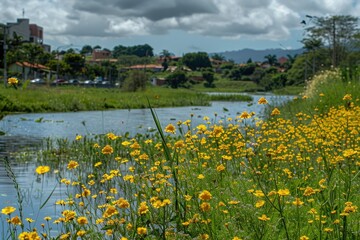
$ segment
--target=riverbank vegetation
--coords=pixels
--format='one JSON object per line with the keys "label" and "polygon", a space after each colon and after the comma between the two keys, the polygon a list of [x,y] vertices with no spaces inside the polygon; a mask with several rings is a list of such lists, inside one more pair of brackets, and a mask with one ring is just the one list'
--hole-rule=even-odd
{"label": "riverbank vegetation", "polygon": [[0,87],[0,96],[1,100],[0,107],[2,113],[27,112],[57,112],[80,111],[120,109],[135,109],[148,107],[148,100],[153,107],[197,106],[206,106],[210,104],[210,101],[252,101],[251,96],[237,94],[227,95],[210,95],[186,89],[177,89],[154,87],[149,87],[145,90],[140,92],[128,92],[115,88],[103,88],[85,87],[69,86],[53,87],[41,86],[33,87],[29,86],[25,88],[19,87],[17,89]]}
{"label": "riverbank vegetation", "polygon": [[[322,73],[309,83],[305,94],[283,107],[270,106],[264,97],[257,104],[268,104],[269,117],[266,121],[258,119],[256,115],[245,111],[233,119],[217,120],[205,115],[203,124],[192,126],[192,118],[174,125],[158,122],[154,111],[153,115],[159,131],[152,135],[120,136],[110,133],[92,138],[77,135],[73,141],[57,140],[56,149],[49,142],[38,157],[35,177],[44,182],[49,174],[58,176],[60,183],[67,189],[64,197],[51,204],[60,209],[57,216],[49,216],[39,220],[42,227],[35,229],[33,219],[21,215],[16,205],[2,209],[2,220],[8,221],[9,229],[4,238],[38,236],[43,239],[231,239],[358,239],[360,235],[359,213],[360,197],[360,135],[360,95],[358,78],[350,78],[338,71]],[[289,115],[284,112],[293,109]]]}

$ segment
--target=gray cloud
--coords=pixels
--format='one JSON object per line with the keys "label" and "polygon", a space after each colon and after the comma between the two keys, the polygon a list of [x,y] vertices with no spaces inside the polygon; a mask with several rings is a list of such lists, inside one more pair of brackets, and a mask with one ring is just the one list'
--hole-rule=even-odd
{"label": "gray cloud", "polygon": [[153,21],[157,21],[166,18],[188,16],[193,14],[206,13],[216,13],[217,9],[216,5],[210,1],[206,0],[150,0],[109,0],[101,1],[93,0],[79,0],[73,5],[76,10],[92,13],[100,13],[123,17],[143,17]]}
{"label": "gray cloud", "polygon": [[0,12],[0,22],[7,22],[15,21],[22,16],[22,9],[25,8],[25,17],[30,18],[31,22],[36,23],[44,27],[48,39],[61,39],[74,36],[78,37],[116,37],[165,34],[171,30],[180,30],[205,36],[212,36],[230,38],[241,38],[246,37],[269,40],[284,39],[289,37],[291,31],[295,29],[301,29],[300,23],[306,14],[321,16],[328,14],[354,14],[360,17],[360,2],[351,0],[303,0],[299,1],[281,0],[144,0],[64,0],[60,1],[48,0],[4,0]]}

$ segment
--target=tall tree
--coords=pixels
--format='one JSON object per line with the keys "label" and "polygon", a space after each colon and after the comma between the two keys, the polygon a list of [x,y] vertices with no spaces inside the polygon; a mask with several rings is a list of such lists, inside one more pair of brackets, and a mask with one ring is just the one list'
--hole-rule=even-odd
{"label": "tall tree", "polygon": [[182,61],[184,64],[192,70],[196,70],[198,68],[204,68],[211,67],[211,63],[208,54],[205,52],[198,52],[196,53],[188,53],[183,56]]}
{"label": "tall tree", "polygon": [[81,50],[80,53],[84,55],[89,54],[91,54],[93,49],[90,45],[84,45]]}
{"label": "tall tree", "polygon": [[126,47],[121,45],[115,46],[112,53],[114,57],[118,58],[119,56],[126,55],[134,55],[140,57],[150,57],[154,56],[153,52],[153,48],[149,45],[147,44],[143,44],[145,45],[137,45],[129,47]]}
{"label": "tall tree", "polygon": [[278,63],[277,58],[277,56],[275,55],[269,54],[264,57],[265,58],[267,63],[268,63],[272,66],[276,65]]}
{"label": "tall tree", "polygon": [[307,52],[306,54],[312,59],[312,75],[315,75],[316,71],[316,51],[318,51],[323,45],[323,43],[321,39],[317,38],[305,38],[301,41],[304,45],[304,47]]}
{"label": "tall tree", "polygon": [[84,66],[85,66],[85,61],[84,57],[80,54],[76,53],[66,53],[64,56],[64,57],[63,61],[69,66],[68,73],[73,76],[80,75]]}
{"label": "tall tree", "polygon": [[358,18],[353,16],[345,15],[334,15],[336,16],[318,17],[312,17],[314,25],[306,28],[307,34],[305,38],[316,39],[320,39],[326,47],[328,46],[332,64],[334,67],[338,66],[341,61],[346,57],[348,49],[347,48],[350,42],[359,31],[357,26]]}

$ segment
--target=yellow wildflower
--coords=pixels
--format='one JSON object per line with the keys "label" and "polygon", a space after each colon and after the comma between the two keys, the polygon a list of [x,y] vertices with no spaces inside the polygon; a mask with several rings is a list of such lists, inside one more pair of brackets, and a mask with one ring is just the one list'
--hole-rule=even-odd
{"label": "yellow wildflower", "polygon": [[279,189],[277,193],[281,196],[289,196],[290,195],[290,191],[287,189]]}
{"label": "yellow wildflower", "polygon": [[9,78],[8,79],[8,84],[14,86],[16,86],[18,83],[19,82],[17,78],[13,77]]}
{"label": "yellow wildflower", "polygon": [[174,125],[172,124],[168,124],[165,128],[165,132],[175,134],[176,133],[176,129]]}
{"label": "yellow wildflower", "polygon": [[280,110],[278,108],[274,108],[272,112],[271,111],[271,116],[281,115],[280,114]]}
{"label": "yellow wildflower", "polygon": [[261,217],[258,217],[258,219],[262,221],[267,221],[271,219],[264,214],[263,213]]}
{"label": "yellow wildflower", "polygon": [[48,166],[41,166],[37,167],[35,171],[36,171],[37,174],[41,175],[46,173],[50,171],[50,167]]}
{"label": "yellow wildflower", "polygon": [[17,225],[21,225],[22,223],[19,217],[17,216],[13,216],[15,217],[11,218],[10,222],[12,223],[10,224]]}
{"label": "yellow wildflower", "polygon": [[343,100],[347,100],[348,101],[352,100],[352,95],[350,94],[346,94],[343,98]]}
{"label": "yellow wildflower", "polygon": [[83,225],[88,224],[88,221],[86,217],[82,216],[77,218],[77,222],[79,225]]}
{"label": "yellow wildflower", "polygon": [[106,145],[102,150],[102,153],[105,155],[112,154],[113,153],[113,149],[110,145]]}
{"label": "yellow wildflower", "polygon": [[201,211],[206,212],[211,210],[211,205],[207,202],[203,202],[200,206]]}
{"label": "yellow wildflower", "polygon": [[74,169],[78,167],[79,166],[78,162],[72,160],[68,163],[67,168],[68,169]]}
{"label": "yellow wildflower", "polygon": [[139,215],[143,215],[147,213],[148,211],[149,213],[149,209],[146,203],[147,202],[141,202],[139,207],[138,209],[138,213]]}
{"label": "yellow wildflower", "polygon": [[263,200],[258,200],[255,205],[256,208],[262,208],[260,207],[264,206],[265,203],[267,203]]}
{"label": "yellow wildflower", "polygon": [[210,192],[206,190],[205,190],[199,194],[199,199],[204,201],[209,200],[213,199],[212,198],[212,196]]}
{"label": "yellow wildflower", "polygon": [[147,233],[147,228],[143,227],[138,227],[137,230],[137,234],[142,235],[146,235]]}
{"label": "yellow wildflower", "polygon": [[266,104],[269,102],[263,97],[262,97],[258,100],[258,104]]}
{"label": "yellow wildflower", "polygon": [[1,213],[5,215],[9,215],[15,211],[17,209],[11,206],[6,206],[8,207],[3,208],[1,212]]}

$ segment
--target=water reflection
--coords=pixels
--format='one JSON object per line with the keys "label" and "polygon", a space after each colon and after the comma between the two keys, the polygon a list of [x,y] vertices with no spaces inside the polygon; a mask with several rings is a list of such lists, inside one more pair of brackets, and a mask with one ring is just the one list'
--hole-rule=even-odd
{"label": "water reflection", "polygon": [[[0,130],[11,136],[24,136],[42,138],[48,137],[53,138],[64,138],[73,139],[78,134],[83,135],[100,134],[108,132],[113,132],[120,135],[128,132],[132,135],[139,133],[144,133],[150,129],[156,128],[149,109],[136,109],[134,110],[123,110],[101,111],[81,112],[59,113],[48,113],[22,114],[6,116],[0,123]],[[207,116],[213,119],[216,112],[218,114],[217,120],[222,118],[233,117],[244,111],[253,111],[260,117],[265,106],[256,104],[258,99],[262,96],[252,95],[254,99],[252,102],[213,102],[211,106],[206,107],[202,106],[163,108],[155,109],[161,123],[165,125],[171,122],[184,121],[190,118],[190,114],[195,115],[192,119],[193,124],[196,125],[203,122],[202,117]],[[267,97],[268,101],[272,101],[279,102],[288,100],[290,97],[284,96],[280,97],[271,95]]]}

